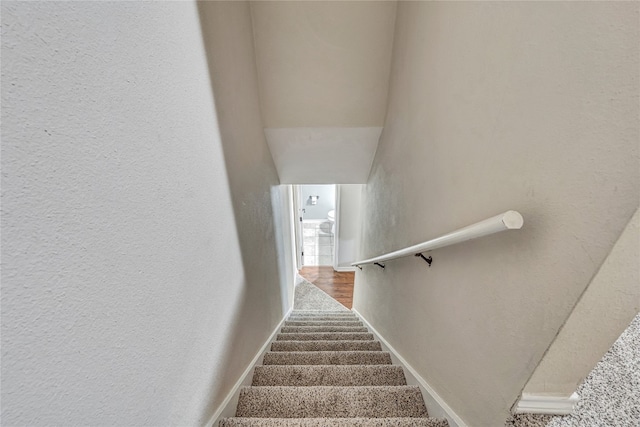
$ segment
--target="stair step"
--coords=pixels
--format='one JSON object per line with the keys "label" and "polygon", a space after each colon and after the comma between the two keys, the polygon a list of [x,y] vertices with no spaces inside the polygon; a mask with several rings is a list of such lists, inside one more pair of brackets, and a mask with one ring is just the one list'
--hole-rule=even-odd
{"label": "stair step", "polygon": [[283,326],[363,326],[363,323],[359,321],[353,321],[349,320],[345,321],[340,320],[338,321],[320,321],[311,320],[307,321],[285,321]]}
{"label": "stair step", "polygon": [[357,322],[361,320],[357,317],[345,316],[336,316],[310,317],[304,316],[306,317],[291,317],[286,320],[289,321],[306,321],[317,322],[332,321],[353,322]]}
{"label": "stair step", "polygon": [[402,368],[398,366],[388,365],[318,365],[314,366],[278,365],[270,365],[268,366],[257,366],[254,372],[252,386],[402,386],[407,384]]}
{"label": "stair step", "polygon": [[314,333],[280,333],[276,338],[277,341],[288,341],[292,340],[296,341],[311,340],[373,340],[373,334],[369,333],[341,332],[318,332]]}
{"label": "stair step", "polygon": [[327,427],[341,426],[344,427],[448,427],[449,425],[446,420],[431,418],[413,418],[405,417],[403,418],[297,418],[293,419],[289,418],[228,418],[221,420],[220,427]]}
{"label": "stair step", "polygon": [[327,321],[361,321],[357,317],[337,316],[332,316],[328,317],[291,317],[286,320],[289,321],[314,321],[318,322]]}
{"label": "stair step", "polygon": [[263,365],[391,365],[391,358],[389,352],[377,351],[297,351],[293,352],[266,352],[263,361]]}
{"label": "stair step", "polygon": [[286,326],[281,329],[281,333],[304,333],[327,332],[362,332],[367,333],[368,329],[363,326],[330,326],[322,325],[320,326]]}
{"label": "stair step", "polygon": [[321,310],[294,310],[290,313],[293,315],[299,314],[302,315],[335,314],[349,314],[353,315],[354,313],[353,311],[346,309],[344,310],[325,310],[327,311]]}
{"label": "stair step", "polygon": [[354,312],[350,311],[330,312],[295,312],[295,311],[290,314],[290,316],[316,316],[314,317],[323,316],[349,316],[354,317],[356,316]]}
{"label": "stair step", "polygon": [[289,318],[310,319],[327,318],[350,319],[357,319],[357,316],[353,314],[330,314],[308,315],[301,315],[293,314],[289,316]]}
{"label": "stair step", "polygon": [[236,417],[293,418],[317,418],[321,417],[342,418],[365,417],[428,417],[427,410],[418,386],[370,386],[348,387],[318,386],[296,387],[267,386],[263,387],[242,387],[236,413]]}
{"label": "stair step", "polygon": [[381,351],[382,349],[380,342],[376,341],[362,340],[337,340],[335,341],[325,340],[319,341],[276,341],[271,344],[271,351],[277,351],[281,352],[292,351]]}
{"label": "stair step", "polygon": [[344,321],[356,322],[361,320],[355,316],[292,316],[286,319],[289,320],[294,320],[299,322],[308,321],[341,321],[346,322]]}
{"label": "stair step", "polygon": [[310,318],[335,317],[357,318],[357,317],[354,313],[350,312],[322,312],[310,314],[311,313],[299,313],[293,312],[289,317]]}

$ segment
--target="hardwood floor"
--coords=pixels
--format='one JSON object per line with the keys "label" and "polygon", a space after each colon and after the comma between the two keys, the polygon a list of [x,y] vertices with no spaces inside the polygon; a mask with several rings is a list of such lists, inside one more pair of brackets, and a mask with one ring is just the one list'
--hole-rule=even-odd
{"label": "hardwood floor", "polygon": [[306,279],[331,296],[346,307],[351,309],[353,301],[353,289],[355,276],[355,272],[337,272],[330,266],[307,266],[300,269],[299,274]]}

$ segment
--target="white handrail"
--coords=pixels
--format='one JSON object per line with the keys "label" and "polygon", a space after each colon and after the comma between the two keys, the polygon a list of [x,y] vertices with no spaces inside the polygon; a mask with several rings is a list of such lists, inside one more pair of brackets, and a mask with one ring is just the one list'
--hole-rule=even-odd
{"label": "white handrail", "polygon": [[521,228],[524,221],[522,215],[516,211],[510,210],[498,215],[428,241],[389,253],[376,257],[352,263],[351,266],[359,266],[378,263],[412,255],[418,255],[424,252],[451,245],[502,231]]}

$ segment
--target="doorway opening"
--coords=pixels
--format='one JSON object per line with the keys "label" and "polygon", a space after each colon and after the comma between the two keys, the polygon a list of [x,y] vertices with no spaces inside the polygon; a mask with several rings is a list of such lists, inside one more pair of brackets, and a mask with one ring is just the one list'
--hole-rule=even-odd
{"label": "doorway opening", "polygon": [[351,263],[357,260],[361,223],[361,199],[364,188],[363,184],[341,184],[337,185],[295,185],[292,192],[295,223],[295,249],[298,274],[328,294],[349,309],[352,305],[355,270]]}
{"label": "doorway opening", "polygon": [[299,267],[311,266],[333,266],[335,258],[336,230],[336,185],[297,185],[298,200],[299,236],[298,249]]}

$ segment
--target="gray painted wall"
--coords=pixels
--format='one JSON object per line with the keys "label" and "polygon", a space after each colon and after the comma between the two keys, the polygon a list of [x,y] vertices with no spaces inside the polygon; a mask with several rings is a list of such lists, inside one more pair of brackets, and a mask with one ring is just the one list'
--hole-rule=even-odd
{"label": "gray painted wall", "polygon": [[371,266],[357,272],[354,306],[469,424],[475,426],[501,426],[515,400],[580,297],[612,248],[639,204],[639,162],[638,3],[548,2],[400,2],[398,6],[388,110],[384,128],[364,196],[363,259],[433,238],[509,209],[519,210],[525,218],[525,228],[434,251],[432,268],[411,257],[387,263],[384,270]]}
{"label": "gray painted wall", "polygon": [[[327,219],[328,212],[331,210],[335,210],[335,185],[302,185],[300,188],[302,206],[305,210],[303,218],[316,220]],[[316,205],[311,205],[310,196],[319,196],[318,200]]]}

